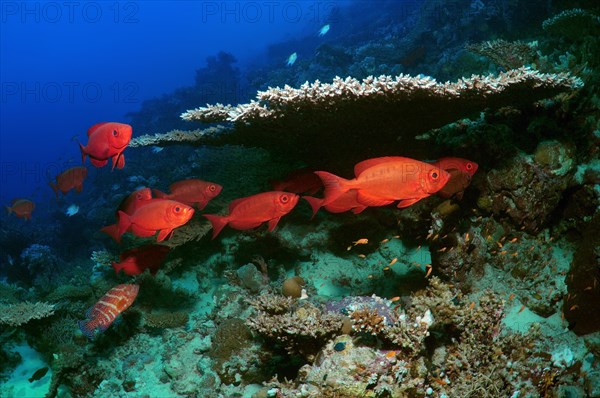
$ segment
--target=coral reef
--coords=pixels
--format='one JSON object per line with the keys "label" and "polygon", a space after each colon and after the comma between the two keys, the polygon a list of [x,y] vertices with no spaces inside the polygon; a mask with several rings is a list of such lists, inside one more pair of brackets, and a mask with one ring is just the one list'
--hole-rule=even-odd
{"label": "coral reef", "polygon": [[35,319],[39,319],[48,317],[54,314],[54,306],[51,304],[43,302],[38,302],[34,303],[25,301],[17,304],[0,304],[0,324],[16,327]]}
{"label": "coral reef", "polygon": [[[474,76],[452,83],[440,84],[430,77],[391,76],[369,77],[361,81],[351,78],[337,78],[329,84],[316,81],[312,84],[306,83],[297,89],[287,86],[258,92],[256,101],[234,107],[219,104],[188,111],[181,116],[185,119],[204,122],[227,121],[235,123],[236,129],[224,132],[220,129],[214,132],[204,131],[194,133],[199,143],[257,145],[288,156],[314,162],[318,159],[335,159],[335,153],[343,153],[349,159],[365,158],[364,147],[379,152],[397,144],[400,136],[404,145],[410,145],[416,135],[480,111],[487,106],[498,107],[507,105],[518,107],[582,86],[581,80],[564,74],[543,74],[527,68],[520,68],[495,76]],[[164,140],[185,141],[188,137],[182,132],[177,132],[178,139],[171,134]],[[145,143],[154,144],[164,139],[156,136],[152,139],[144,138]],[[345,141],[339,142],[337,131],[345,131]],[[378,141],[372,142],[370,131],[376,132]],[[346,115],[342,118],[331,117],[332,112]],[[360,120],[351,116],[360,114]],[[334,153],[330,148],[338,148]],[[402,119],[401,125],[395,122]]]}

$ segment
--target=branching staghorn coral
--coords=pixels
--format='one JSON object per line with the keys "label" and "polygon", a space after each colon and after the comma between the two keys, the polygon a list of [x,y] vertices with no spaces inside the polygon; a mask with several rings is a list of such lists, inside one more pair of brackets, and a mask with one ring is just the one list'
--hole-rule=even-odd
{"label": "branching staghorn coral", "polygon": [[205,129],[199,129],[187,131],[181,130],[173,130],[166,133],[158,134],[148,134],[133,138],[128,147],[160,146],[179,144],[187,144],[204,143],[204,141],[210,142],[211,138],[218,136],[222,132],[227,130],[224,126],[212,126]]}
{"label": "branching staghorn coral", "polygon": [[399,150],[409,145],[416,151],[420,148],[425,152],[424,145],[415,140],[415,136],[465,117],[476,115],[486,108],[497,108],[505,106],[522,107],[566,91],[582,87],[581,80],[566,74],[543,74],[529,68],[520,68],[493,76],[473,76],[450,83],[438,83],[433,78],[422,76],[412,77],[408,75],[369,77],[361,81],[351,77],[334,79],[332,83],[308,82],[297,88],[287,86],[258,92],[256,100],[233,107],[220,104],[193,109],[182,114],[182,119],[207,123],[218,121],[234,123],[229,130],[218,128],[214,131],[203,130],[190,133],[172,132],[163,137],[159,135],[135,141],[133,146],[154,145],[169,142],[220,145],[231,144],[261,147],[283,155],[313,163],[337,159],[343,154],[344,158],[360,160],[372,154],[388,153],[395,148]]}
{"label": "branching staghorn coral", "polygon": [[521,41],[517,41],[511,42],[500,39],[467,45],[466,49],[475,53],[485,56],[499,66],[507,70],[518,68],[524,65],[529,64],[534,62],[537,56],[536,52],[537,48],[537,42],[532,42],[528,43]]}
{"label": "branching staghorn coral", "polygon": [[47,317],[54,314],[54,306],[51,304],[43,302],[38,302],[34,303],[28,301],[16,304],[0,304],[0,324],[17,327],[34,319],[39,319]]}
{"label": "branching staghorn coral", "polygon": [[600,16],[589,11],[578,8],[566,10],[544,21],[542,25],[543,29],[549,33],[567,37],[571,39],[581,39],[588,35],[595,36],[600,35]]}

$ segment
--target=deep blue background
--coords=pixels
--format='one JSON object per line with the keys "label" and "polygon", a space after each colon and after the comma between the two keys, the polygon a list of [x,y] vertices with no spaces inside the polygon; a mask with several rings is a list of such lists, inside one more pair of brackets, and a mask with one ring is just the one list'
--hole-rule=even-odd
{"label": "deep blue background", "polygon": [[[262,62],[265,48],[270,44],[316,34],[333,8],[347,6],[349,1],[213,1],[41,2],[1,1],[0,6],[0,78],[1,82],[0,113],[0,203],[7,204],[14,198],[24,197],[43,202],[54,195],[46,183],[62,170],[81,163],[79,150],[74,136],[86,143],[85,132],[89,126],[102,121],[126,121],[125,113],[139,109],[142,101],[172,91],[177,87],[193,85],[195,70],[205,65],[205,58],[224,50],[236,56],[241,71],[248,65]],[[134,130],[134,136],[145,133]]]}

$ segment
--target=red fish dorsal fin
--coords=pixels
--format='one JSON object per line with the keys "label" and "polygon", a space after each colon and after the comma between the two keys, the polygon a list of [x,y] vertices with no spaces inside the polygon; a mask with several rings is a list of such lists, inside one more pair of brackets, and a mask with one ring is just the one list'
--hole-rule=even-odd
{"label": "red fish dorsal fin", "polygon": [[243,198],[239,198],[232,201],[230,203],[228,207],[229,213],[231,213],[235,207],[237,207],[240,203],[244,202],[247,198],[245,197]]}
{"label": "red fish dorsal fin", "polygon": [[391,156],[386,157],[382,157],[370,159],[365,160],[355,165],[354,169],[355,177],[357,177],[365,171],[365,170],[378,165],[381,164],[393,161],[400,161],[411,160],[411,159],[403,157]]}
{"label": "red fish dorsal fin", "polygon": [[87,134],[88,137],[92,135],[96,130],[100,128],[104,125],[110,123],[108,122],[103,122],[95,124],[88,129]]}

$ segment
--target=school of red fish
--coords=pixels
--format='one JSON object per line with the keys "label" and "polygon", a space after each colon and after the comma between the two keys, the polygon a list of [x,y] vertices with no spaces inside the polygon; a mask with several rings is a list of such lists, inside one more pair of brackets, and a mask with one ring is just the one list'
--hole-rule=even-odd
{"label": "school of red fish", "polygon": [[[233,200],[229,205],[227,215],[202,214],[213,226],[213,240],[226,226],[238,230],[254,229],[267,222],[269,232],[274,230],[282,217],[290,213],[298,203],[301,195],[310,204],[314,217],[321,207],[331,213],[352,212],[357,215],[369,207],[379,207],[396,203],[397,208],[406,208],[427,197],[436,194],[443,198],[461,199],[478,167],[477,163],[466,159],[451,157],[441,158],[434,162],[425,162],[398,156],[389,156],[364,160],[355,165],[353,179],[346,179],[328,172],[306,168],[294,171],[281,181],[271,181],[273,190]],[[123,234],[130,233],[138,237],[156,237],[157,243],[169,239],[174,230],[186,224],[198,210],[203,210],[223,189],[222,185],[197,179],[189,179],[171,183],[168,193],[148,188],[139,189],[124,198],[115,211],[116,222],[100,229],[119,243]],[[113,169],[125,167],[124,151],[132,138],[132,127],[123,123],[105,122],[89,127],[87,146],[79,143],[83,164],[88,156],[93,167],[103,167],[111,160]],[[139,292],[139,284],[122,284],[113,288],[88,310],[85,321],[78,321],[81,331],[90,338],[109,327],[117,316],[132,304]],[[169,253],[167,246],[155,244],[147,244],[121,253],[119,261],[112,264],[115,272],[133,276],[141,274],[148,270],[154,276]],[[88,169],[80,165],[61,172],[50,185],[58,197],[59,191],[66,195],[71,189],[81,193]],[[35,204],[27,199],[15,199],[7,211],[29,221]],[[320,191],[324,191],[323,198],[309,197]]]}

